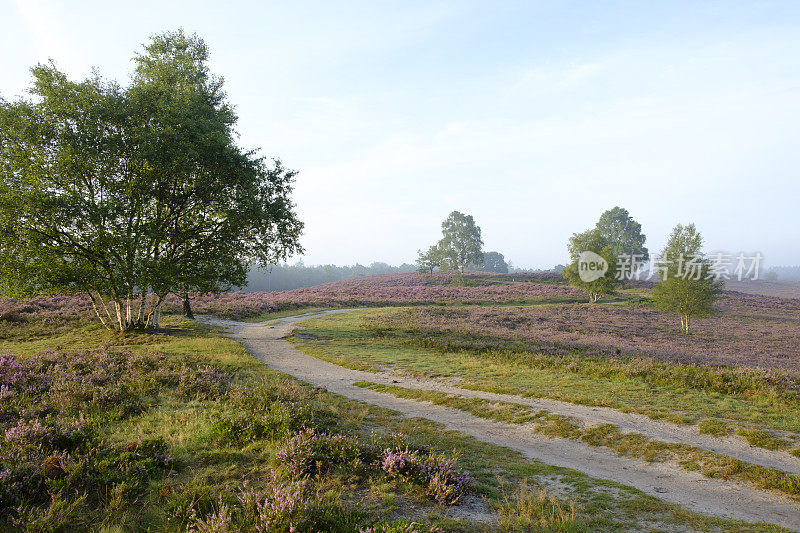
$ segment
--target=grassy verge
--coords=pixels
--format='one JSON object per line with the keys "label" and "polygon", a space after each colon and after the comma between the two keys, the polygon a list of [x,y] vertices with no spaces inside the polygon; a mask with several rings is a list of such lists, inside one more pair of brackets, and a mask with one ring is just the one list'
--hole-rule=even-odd
{"label": "grassy verge", "polygon": [[667,365],[649,370],[639,362],[625,363],[583,359],[577,356],[552,356],[523,352],[483,352],[466,349],[454,350],[432,348],[425,338],[412,331],[385,331],[368,328],[364,323],[389,311],[384,309],[360,311],[304,321],[292,341],[306,353],[349,367],[374,371],[390,368],[412,375],[427,377],[459,378],[459,386],[470,389],[532,397],[544,397],[586,405],[611,407],[626,412],[634,412],[677,423],[694,423],[706,418],[716,418],[784,431],[800,432],[800,410],[795,399],[776,391],[724,393],[719,385],[719,376],[710,371],[704,377],[702,368],[691,367],[692,379],[653,379],[654,372],[666,372],[681,375],[689,370],[681,365]]}
{"label": "grassy verge", "polygon": [[615,425],[607,424],[582,428],[567,418],[542,410],[535,412],[527,407],[506,402],[498,402],[477,398],[466,398],[458,395],[359,381],[358,386],[404,398],[426,401],[436,404],[461,410],[482,418],[515,424],[530,424],[534,431],[549,436],[581,440],[592,446],[604,446],[622,455],[642,459],[649,462],[670,462],[678,464],[690,471],[698,471],[709,478],[730,479],[749,482],[759,488],[780,491],[800,501],[800,476],[774,469],[747,463],[725,455],[683,444],[661,442],[637,433],[622,433]]}

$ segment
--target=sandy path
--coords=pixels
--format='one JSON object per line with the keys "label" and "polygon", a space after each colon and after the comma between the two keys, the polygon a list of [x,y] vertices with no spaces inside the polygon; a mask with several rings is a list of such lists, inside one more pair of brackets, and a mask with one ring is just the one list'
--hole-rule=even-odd
{"label": "sandy path", "polygon": [[[421,417],[443,424],[446,428],[470,435],[482,441],[508,447],[547,464],[575,469],[596,478],[608,479],[637,488],[641,491],[700,513],[755,522],[768,522],[800,532],[800,505],[779,494],[758,490],[748,485],[710,479],[667,463],[650,463],[617,455],[611,450],[589,446],[579,441],[541,436],[524,426],[486,420],[458,410],[376,392],[353,385],[357,381],[387,382],[398,381],[400,386],[411,386],[412,380],[403,383],[398,377],[348,369],[305,355],[285,340],[297,322],[304,319],[342,311],[330,312],[281,319],[270,326],[200,317],[203,322],[226,327],[231,338],[240,342],[253,354],[270,367],[336,394],[400,412],[409,417]],[[567,404],[555,406],[544,400],[530,400],[535,406],[557,412],[553,407],[581,407],[597,414],[590,419],[610,422],[639,432],[645,421],[664,426],[668,425],[634,415]],[[460,394],[489,394],[438,385],[443,392],[456,391]],[[488,399],[513,399],[517,404],[528,399],[491,394]],[[626,425],[608,419],[623,414]],[[425,382],[414,380],[420,388]]]}
{"label": "sandy path", "polygon": [[611,408],[587,406],[543,398],[531,398],[466,389],[455,387],[433,380],[418,379],[402,375],[370,373],[371,382],[415,389],[436,391],[466,397],[505,402],[528,406],[535,410],[543,409],[555,414],[575,419],[582,427],[604,424],[612,424],[618,426],[621,432],[635,432],[663,442],[688,444],[695,447],[722,454],[753,464],[770,467],[800,475],[800,459],[784,451],[772,451],[750,445],[742,439],[734,436],[716,437],[699,433],[695,426],[674,424],[657,420],[635,413],[625,413]]}

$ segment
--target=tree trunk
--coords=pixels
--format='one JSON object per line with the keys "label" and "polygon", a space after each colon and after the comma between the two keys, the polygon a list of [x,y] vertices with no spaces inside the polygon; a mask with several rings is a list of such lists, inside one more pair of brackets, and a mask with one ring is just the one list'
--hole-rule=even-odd
{"label": "tree trunk", "polygon": [[153,315],[153,323],[152,325],[154,329],[158,329],[160,325],[160,321],[161,313],[162,302],[160,298],[155,307]]}
{"label": "tree trunk", "polygon": [[144,327],[145,314],[146,310],[146,293],[143,289],[140,294],[138,310],[136,316],[136,327],[140,328]]}
{"label": "tree trunk", "polygon": [[112,329],[102,316],[96,303],[96,300],[93,294],[89,290],[88,294],[92,303],[93,308],[96,314],[101,323],[106,329],[111,330]]}
{"label": "tree trunk", "polygon": [[127,329],[124,323],[123,318],[123,306],[121,302],[115,299],[114,304],[115,315],[120,333]]}
{"label": "tree trunk", "polygon": [[183,316],[189,319],[195,319],[191,309],[189,296],[187,291],[184,291],[182,295],[183,305]]}

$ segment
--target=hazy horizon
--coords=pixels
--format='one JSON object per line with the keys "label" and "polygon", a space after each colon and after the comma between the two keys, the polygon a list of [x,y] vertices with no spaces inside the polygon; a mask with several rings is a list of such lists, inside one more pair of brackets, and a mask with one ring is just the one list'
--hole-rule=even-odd
{"label": "hazy horizon", "polygon": [[0,95],[7,100],[22,94],[30,82],[29,67],[50,57],[73,78],[86,77],[95,66],[103,76],[127,83],[132,57],[152,34],[181,27],[204,38],[210,48],[212,72],[225,78],[229,100],[237,109],[242,146],[262,148],[262,155],[280,157],[287,167],[299,170],[294,199],[306,227],[304,264],[404,263],[439,238],[441,221],[454,209],[471,214],[482,229],[486,250],[498,250],[517,267],[548,268],[567,261],[567,237],[592,226],[603,211],[619,204],[643,225],[650,251],[658,251],[675,224],[694,222],[705,237],[707,251],[762,252],[765,267],[800,264],[800,182],[796,173],[800,159],[800,4],[793,2],[675,2],[658,6],[628,2],[506,3],[499,5],[455,2],[379,4],[372,3],[284,5],[140,2],[134,6],[84,2],[80,10],[49,2],[5,2],[0,10],[3,48]]}

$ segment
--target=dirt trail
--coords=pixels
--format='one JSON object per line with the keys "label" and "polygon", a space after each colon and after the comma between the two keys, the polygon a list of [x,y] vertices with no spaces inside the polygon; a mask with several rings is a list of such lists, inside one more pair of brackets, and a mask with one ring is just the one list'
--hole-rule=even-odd
{"label": "dirt trail", "polygon": [[480,440],[510,448],[547,464],[575,469],[593,477],[612,480],[627,485],[664,500],[704,514],[756,522],[768,522],[800,532],[800,505],[779,494],[760,490],[744,484],[710,479],[668,463],[651,463],[619,456],[611,450],[589,446],[580,441],[540,436],[524,426],[486,420],[459,410],[384,394],[355,386],[354,382],[367,381],[434,390],[523,404],[593,423],[612,423],[624,430],[640,432],[659,439],[692,444],[704,442],[707,448],[755,463],[772,466],[772,461],[782,469],[796,472],[797,464],[783,459],[781,454],[766,455],[759,449],[751,449],[735,439],[710,439],[686,428],[608,409],[579,406],[550,400],[532,399],[459,389],[431,381],[415,380],[398,376],[352,370],[305,355],[285,340],[298,321],[343,310],[285,318],[269,322],[270,326],[200,317],[202,321],[227,328],[229,337],[240,342],[253,354],[270,367],[336,394],[400,412],[409,417],[421,417],[443,424],[446,428],[470,435]]}

